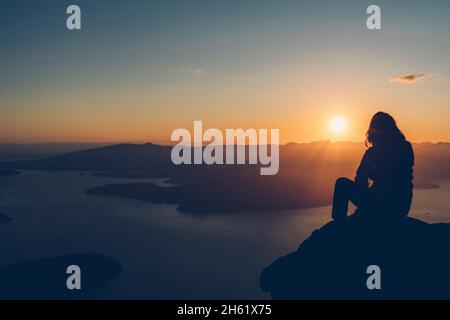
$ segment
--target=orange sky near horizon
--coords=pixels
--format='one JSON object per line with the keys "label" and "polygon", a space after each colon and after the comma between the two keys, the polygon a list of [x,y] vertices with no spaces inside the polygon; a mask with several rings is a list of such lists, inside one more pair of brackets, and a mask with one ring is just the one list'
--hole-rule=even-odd
{"label": "orange sky near horizon", "polygon": [[[1,113],[0,120],[1,133],[0,142],[25,143],[58,142],[142,142],[169,143],[172,130],[185,128],[193,132],[193,120],[202,120],[204,128],[233,129],[280,129],[280,143],[331,140],[363,141],[372,115],[378,111],[384,111],[393,115],[401,129],[410,141],[419,142],[450,141],[450,127],[447,122],[450,117],[450,96],[443,87],[449,80],[443,77],[430,79],[422,83],[406,84],[389,83],[386,79],[369,80],[365,86],[377,88],[375,95],[369,90],[358,90],[360,83],[344,79],[338,84],[323,83],[311,84],[302,79],[292,79],[292,75],[286,74],[256,86],[247,84],[245,96],[229,85],[222,90],[208,83],[209,79],[196,79],[185,79],[184,85],[170,86],[161,90],[153,90],[147,86],[111,90],[107,82],[99,85],[93,90],[82,88],[62,91],[55,87],[50,87],[45,90],[12,98],[6,102],[9,107]],[[329,123],[334,116],[344,117],[347,122],[347,129],[338,134],[330,130]],[[190,90],[194,85],[191,81],[198,81],[196,90]]]}
{"label": "orange sky near horizon", "polygon": [[[116,92],[112,95],[102,94],[102,89],[95,93],[85,89],[81,92],[57,92],[53,94],[50,87],[47,91],[11,99],[7,111],[2,111],[0,143],[93,142],[151,142],[163,144],[170,143],[171,132],[178,128],[185,128],[193,132],[193,120],[202,120],[204,128],[233,129],[280,129],[280,144],[291,142],[308,142],[320,140],[343,141],[364,141],[366,131],[372,115],[379,110],[393,114],[400,128],[411,142],[433,142],[450,141],[450,127],[448,126],[450,98],[443,92],[434,96],[417,97],[418,92],[425,92],[431,84],[423,83],[408,85],[391,84],[386,81],[381,87],[389,96],[398,95],[399,104],[382,97],[366,105],[368,94],[360,91],[349,90],[348,94],[334,92],[330,87],[326,93],[327,88],[311,88],[295,91],[293,85],[291,90],[272,87],[272,91],[267,94],[268,89],[250,93],[244,97],[235,94],[234,90],[225,90],[221,92],[202,91],[181,93],[175,89],[173,98],[168,91],[158,96],[144,89],[135,88],[130,92],[126,90]],[[346,118],[347,128],[339,134],[330,130],[329,123],[336,116]],[[421,108],[431,97],[433,108]],[[435,85],[447,79],[429,79]],[[410,96],[410,99],[401,99],[401,94]],[[23,104],[33,108],[20,108]],[[351,87],[356,84],[345,84]]]}
{"label": "orange sky near horizon", "polygon": [[[0,143],[69,143],[76,142],[99,143],[112,143],[127,142],[140,143],[151,142],[159,144],[171,144],[170,139],[171,132],[178,128],[187,128],[193,135],[193,121],[198,119],[176,121],[176,125],[172,127],[169,123],[144,118],[137,120],[127,121],[126,116],[119,117],[102,121],[98,118],[86,119],[80,123],[75,119],[71,121],[57,122],[51,117],[30,123],[25,125],[29,131],[19,132],[12,130],[2,130]],[[214,119],[203,121],[204,131],[209,128],[218,128],[224,133],[226,129],[280,129],[280,144],[295,142],[301,143],[321,140],[340,141],[353,141],[357,142],[364,141],[366,132],[371,116],[374,112],[363,112],[359,115],[337,111],[318,115],[314,118],[309,116],[307,121],[301,117],[288,119],[278,119],[253,121],[242,119],[235,121],[230,121],[229,127],[225,120],[218,121]],[[445,130],[436,130],[436,126],[429,122],[416,121],[408,123],[400,117],[396,117],[398,125],[405,134],[408,140],[414,142],[450,142],[450,133]],[[346,121],[346,128],[341,132],[334,132],[330,127],[330,122],[334,117],[343,117]]]}

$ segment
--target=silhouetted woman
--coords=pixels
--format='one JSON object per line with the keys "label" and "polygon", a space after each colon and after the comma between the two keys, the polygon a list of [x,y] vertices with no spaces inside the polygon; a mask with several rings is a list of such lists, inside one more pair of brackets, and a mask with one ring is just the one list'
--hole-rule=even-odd
{"label": "silhouetted woman", "polygon": [[[337,220],[347,217],[348,202],[352,201],[358,208],[356,212],[362,215],[368,215],[380,217],[399,217],[408,215],[412,199],[414,155],[412,147],[398,127],[392,116],[383,112],[378,112],[373,117],[366,135],[366,143],[367,149],[362,159],[354,181],[347,178],[340,178],[336,181],[333,199],[332,217]],[[373,182],[369,188],[369,179]]]}

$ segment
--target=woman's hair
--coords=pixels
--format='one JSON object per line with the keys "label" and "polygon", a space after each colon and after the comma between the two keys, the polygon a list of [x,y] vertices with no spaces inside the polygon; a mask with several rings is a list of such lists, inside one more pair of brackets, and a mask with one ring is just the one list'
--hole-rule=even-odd
{"label": "woman's hair", "polygon": [[397,142],[402,142],[406,140],[405,136],[397,126],[396,122],[392,116],[387,113],[383,112],[378,112],[372,117],[369,128],[366,134],[366,139],[365,143],[367,147],[372,146],[386,145],[390,145]]}

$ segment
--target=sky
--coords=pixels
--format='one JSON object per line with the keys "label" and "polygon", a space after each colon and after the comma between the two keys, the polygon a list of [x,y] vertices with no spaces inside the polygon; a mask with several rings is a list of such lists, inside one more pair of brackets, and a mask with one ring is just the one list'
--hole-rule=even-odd
{"label": "sky", "polygon": [[[362,141],[371,116],[379,109],[391,113],[410,141],[450,141],[450,0],[414,1],[398,0],[382,1],[216,0],[142,1],[94,0],[50,1],[0,0],[0,143],[77,142],[168,142],[172,131],[178,128],[193,129],[193,120],[202,120],[204,128],[280,129],[280,143],[322,140],[345,140]],[[70,31],[66,28],[66,8],[71,4],[80,5],[82,17],[82,30]],[[366,26],[366,9],[372,3],[381,7],[382,30],[368,30]],[[346,120],[346,129],[339,133],[331,131],[329,124],[336,115]]]}

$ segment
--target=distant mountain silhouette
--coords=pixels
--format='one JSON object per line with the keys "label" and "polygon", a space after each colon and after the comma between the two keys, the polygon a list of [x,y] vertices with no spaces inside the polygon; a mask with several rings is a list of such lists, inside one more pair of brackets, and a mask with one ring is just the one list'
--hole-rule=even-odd
{"label": "distant mountain silhouette", "polygon": [[11,161],[16,160],[32,160],[45,158],[59,155],[71,152],[79,151],[88,149],[97,148],[102,146],[111,145],[111,143],[45,143],[23,144],[4,143],[0,143],[0,159]]}
{"label": "distant mountain silhouette", "polygon": [[132,171],[148,171],[155,172],[157,175],[165,173],[167,169],[171,167],[170,154],[170,148],[166,146],[162,146],[150,144],[135,145],[133,144],[119,144],[115,145],[85,150],[73,152],[53,157],[38,160],[24,161],[16,161],[0,163],[0,168],[6,168],[29,169],[51,171],[107,171],[111,172]]}
{"label": "distant mountain silhouette", "polygon": [[[50,171],[83,171],[92,172],[96,175],[123,178],[165,178],[177,186],[166,188],[149,183],[116,184],[90,189],[87,194],[120,196],[154,202],[175,203],[181,212],[203,213],[305,208],[326,205],[331,201],[334,182],[340,176],[353,176],[365,148],[362,143],[322,141],[302,144],[291,143],[280,146],[280,172],[274,176],[260,176],[259,165],[186,165],[174,166],[170,160],[171,147],[152,144],[122,144],[75,152],[40,160],[5,162],[0,164],[0,168],[45,170]],[[446,143],[430,144],[414,144],[416,156],[415,177],[415,187],[432,188],[439,187],[433,180],[450,179],[450,144]]]}
{"label": "distant mountain silhouette", "polygon": [[[450,299],[450,260],[448,245],[450,241],[450,224],[430,224],[410,218],[404,218],[394,221],[371,221],[354,214],[341,223],[331,222],[315,232],[301,244],[296,252],[280,258],[263,270],[260,279],[261,290],[270,292],[272,299]],[[366,272],[369,265],[378,265],[381,270],[381,290],[369,290],[365,284],[369,276]]]}

